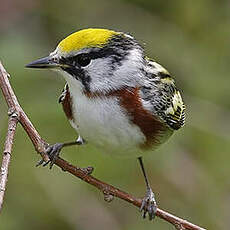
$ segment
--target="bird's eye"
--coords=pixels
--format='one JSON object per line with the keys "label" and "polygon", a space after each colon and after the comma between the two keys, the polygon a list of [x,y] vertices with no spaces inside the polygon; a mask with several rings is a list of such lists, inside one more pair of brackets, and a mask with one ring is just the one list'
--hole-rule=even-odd
{"label": "bird's eye", "polygon": [[77,55],[75,61],[76,59],[76,61],[80,66],[84,67],[88,65],[89,63],[90,65],[91,60],[90,56],[86,53],[82,53],[82,54]]}

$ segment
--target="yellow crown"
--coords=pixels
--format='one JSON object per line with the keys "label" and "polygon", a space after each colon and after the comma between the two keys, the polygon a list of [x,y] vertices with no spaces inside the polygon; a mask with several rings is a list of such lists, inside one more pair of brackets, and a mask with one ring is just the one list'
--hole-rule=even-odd
{"label": "yellow crown", "polygon": [[63,52],[67,52],[79,50],[83,48],[96,47],[101,47],[106,44],[111,37],[120,33],[111,30],[103,29],[95,29],[89,28],[91,29],[87,29],[81,30],[70,35],[63,40],[58,44],[58,46]]}

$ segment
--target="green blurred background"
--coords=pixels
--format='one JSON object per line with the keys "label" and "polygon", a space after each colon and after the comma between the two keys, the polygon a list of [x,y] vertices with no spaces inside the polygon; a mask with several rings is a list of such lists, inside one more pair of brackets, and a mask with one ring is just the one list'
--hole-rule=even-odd
{"label": "green blurred background", "polygon": [[[74,0],[57,1],[33,0],[1,0],[0,13],[0,58],[12,77],[11,82],[22,106],[42,136],[50,143],[75,140],[76,134],[67,121],[57,100],[64,84],[63,79],[48,71],[24,69],[24,65],[35,59],[46,55],[53,50],[59,41],[74,31],[90,27],[102,27],[131,33],[144,45],[149,56],[153,57],[170,71],[175,78],[187,105],[187,122],[185,127],[174,135],[169,141],[153,154],[144,159],[147,170],[160,207],[177,215],[209,229],[230,229],[230,181],[229,177],[230,147],[230,79],[229,75],[230,45],[230,1],[204,0],[196,1],[186,0],[166,1],[156,0],[135,0],[111,1],[101,0],[94,1]],[[134,229],[175,229],[170,225],[156,217],[153,224],[147,220],[142,220],[138,209],[118,199],[109,204],[103,201],[103,196],[94,188],[55,167],[51,171],[47,168],[36,168],[35,165],[39,158],[23,129],[19,126],[17,131],[3,211],[0,216],[0,229],[8,230],[21,229],[60,229],[73,230],[100,229],[123,230]],[[139,197],[143,196],[145,192],[144,181],[136,159],[116,159],[102,154],[96,149],[90,149],[86,146],[66,148],[62,157],[81,167],[95,166],[94,175],[99,178]],[[1,94],[0,107],[0,143],[3,147],[7,126],[7,107]]]}

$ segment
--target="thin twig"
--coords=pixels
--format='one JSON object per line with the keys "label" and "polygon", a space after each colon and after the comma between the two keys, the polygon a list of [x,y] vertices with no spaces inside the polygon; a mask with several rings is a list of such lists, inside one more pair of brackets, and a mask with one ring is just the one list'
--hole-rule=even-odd
{"label": "thin twig", "polygon": [[12,147],[17,124],[18,120],[17,119],[17,114],[13,113],[10,117],[9,120],[7,133],[6,137],[5,144],[3,152],[2,163],[0,173],[0,212],[1,212],[4,199],[5,192],[6,188],[8,174],[9,166],[11,158]]}
{"label": "thin twig", "polygon": [[[28,118],[19,104],[15,95],[12,89],[8,79],[8,75],[0,61],[0,86],[9,108],[13,109],[18,115],[18,120],[26,131],[34,146],[37,152],[41,154],[42,158],[46,161],[48,161],[48,157],[45,153],[46,148],[48,145],[41,137],[32,124]],[[113,186],[101,181],[94,177],[90,175],[84,170],[78,167],[72,165],[59,157],[55,160],[55,164],[60,167],[63,171],[67,171],[73,175],[94,186],[104,193],[106,201],[111,201],[113,197],[117,197],[126,201],[140,208],[142,200],[135,197]],[[157,207],[156,217],[157,216],[174,225],[177,229],[198,230],[206,230],[185,220],[175,216]]]}

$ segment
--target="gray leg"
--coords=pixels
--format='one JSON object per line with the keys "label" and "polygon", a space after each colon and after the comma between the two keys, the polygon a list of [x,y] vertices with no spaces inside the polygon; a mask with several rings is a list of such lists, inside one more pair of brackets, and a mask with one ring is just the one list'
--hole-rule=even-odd
{"label": "gray leg", "polygon": [[143,173],[146,184],[147,190],[146,194],[142,201],[142,204],[140,210],[143,214],[142,214],[144,219],[145,218],[147,213],[148,213],[149,217],[150,220],[154,219],[157,209],[157,205],[155,200],[155,196],[151,188],[145,171],[142,159],[142,157],[139,157],[138,159]]}
{"label": "gray leg", "polygon": [[85,141],[79,136],[77,140],[73,142],[62,143],[58,143],[48,146],[47,150],[46,148],[46,153],[47,153],[50,159],[50,160],[46,162],[45,163],[43,159],[39,161],[36,165],[37,166],[41,165],[45,166],[49,164],[50,164],[50,169],[52,169],[52,167],[55,161],[58,157],[59,156],[62,149],[63,148],[69,146],[77,145],[81,145],[85,143]]}

